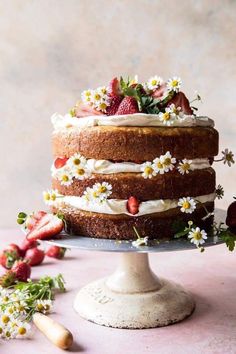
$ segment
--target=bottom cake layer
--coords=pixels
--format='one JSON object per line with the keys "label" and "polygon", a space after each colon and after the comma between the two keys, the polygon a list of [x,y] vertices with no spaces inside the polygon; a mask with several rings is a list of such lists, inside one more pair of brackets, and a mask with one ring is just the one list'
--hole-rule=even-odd
{"label": "bottom cake layer", "polygon": [[[189,220],[193,221],[195,225],[208,231],[214,221],[212,216],[205,220],[201,220],[206,216],[206,211],[203,205],[198,205],[194,213],[190,214],[182,213],[179,207],[162,212],[145,215],[136,217],[132,217],[127,215],[110,215],[85,211],[65,206],[57,208],[53,207],[53,212],[59,212],[63,214],[70,232],[77,235],[99,238],[126,240],[136,239],[137,238],[132,227],[136,227],[139,233],[142,237],[147,236],[151,239],[170,239],[174,237],[174,234],[184,228]],[[210,213],[214,210],[214,202],[209,202],[204,204],[204,205]]]}

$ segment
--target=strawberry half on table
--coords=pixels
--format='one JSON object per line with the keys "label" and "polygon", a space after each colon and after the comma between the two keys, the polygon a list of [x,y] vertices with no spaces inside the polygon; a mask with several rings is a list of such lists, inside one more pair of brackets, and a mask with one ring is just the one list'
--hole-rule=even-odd
{"label": "strawberry half on table", "polygon": [[30,241],[48,239],[55,236],[60,233],[63,229],[64,225],[63,221],[56,215],[46,213],[36,220],[31,230],[27,233],[26,238]]}

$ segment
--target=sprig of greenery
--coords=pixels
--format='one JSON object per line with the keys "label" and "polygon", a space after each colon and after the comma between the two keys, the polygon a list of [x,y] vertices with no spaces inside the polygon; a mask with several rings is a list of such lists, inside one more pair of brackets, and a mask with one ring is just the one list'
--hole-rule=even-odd
{"label": "sprig of greenery", "polygon": [[177,232],[174,234],[174,238],[179,238],[187,236],[191,230],[191,228],[195,228],[196,227],[190,219],[188,222],[188,226],[185,225],[184,228],[182,228]]}
{"label": "sprig of greenery", "polygon": [[225,227],[223,222],[222,222],[217,225],[215,222],[213,225],[213,229],[212,231],[214,235],[219,237],[226,245],[229,251],[234,251],[236,244],[236,234],[232,233],[229,228]]}

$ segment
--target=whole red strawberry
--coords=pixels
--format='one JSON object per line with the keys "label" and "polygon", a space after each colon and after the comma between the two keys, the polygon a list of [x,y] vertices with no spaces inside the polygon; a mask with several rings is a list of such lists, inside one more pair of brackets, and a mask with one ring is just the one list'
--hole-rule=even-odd
{"label": "whole red strawberry", "polygon": [[179,92],[168,102],[168,106],[172,104],[175,104],[176,108],[181,107],[181,111],[187,115],[192,115],[193,113],[193,111],[190,105],[189,101],[183,92]]}
{"label": "whole red strawberry", "polygon": [[21,250],[19,246],[13,243],[12,243],[7,246],[7,250],[15,251],[19,259],[21,255]]}
{"label": "whole red strawberry", "polygon": [[24,256],[27,250],[33,248],[37,247],[38,244],[37,241],[31,241],[26,238],[22,241],[22,242],[20,246],[20,248],[22,256]]}
{"label": "whole red strawberry", "polygon": [[130,96],[126,96],[122,101],[119,106],[118,111],[117,109],[116,115],[120,115],[131,114],[138,113],[139,111],[137,102],[135,98]]}
{"label": "whole red strawberry", "polygon": [[0,252],[0,263],[3,267],[7,269],[11,269],[15,261],[19,259],[20,257],[20,256],[19,252],[14,249],[9,249],[7,248]]}
{"label": "whole red strawberry", "polygon": [[63,230],[64,224],[62,220],[55,215],[51,214],[45,214],[38,220],[36,222],[32,229],[27,235],[27,239],[30,241],[34,241],[40,239],[45,239],[50,238],[57,235],[58,234]]}
{"label": "whole red strawberry", "polygon": [[55,259],[60,259],[64,258],[65,252],[66,252],[66,248],[56,246],[52,246],[47,250],[46,254],[48,257],[57,258]]}
{"label": "whole red strawberry", "polygon": [[54,162],[54,165],[56,169],[62,168],[66,163],[68,160],[69,159],[65,157],[63,158],[58,157]]}
{"label": "whole red strawberry", "polygon": [[24,261],[19,260],[14,263],[11,270],[15,275],[17,279],[17,280],[25,282],[30,278],[31,272],[31,268],[29,264],[28,264]]}
{"label": "whole red strawberry", "polygon": [[120,83],[117,77],[113,78],[110,82],[108,86],[108,93],[111,97],[120,95],[121,93]]}
{"label": "whole red strawberry", "polygon": [[107,107],[106,112],[108,116],[115,115],[118,109],[121,102],[122,102],[123,98],[122,96],[113,96],[110,101],[110,105]]}
{"label": "whole red strawberry", "polygon": [[139,204],[140,204],[137,198],[133,196],[129,197],[129,198],[127,202],[127,209],[130,214],[134,215],[138,213],[139,211]]}
{"label": "whole red strawberry", "polygon": [[45,255],[44,251],[36,247],[34,248],[28,249],[26,252],[24,259],[30,266],[35,266],[41,264],[43,262]]}
{"label": "whole red strawberry", "polygon": [[236,200],[230,204],[227,210],[226,224],[230,229],[233,233],[236,233]]}

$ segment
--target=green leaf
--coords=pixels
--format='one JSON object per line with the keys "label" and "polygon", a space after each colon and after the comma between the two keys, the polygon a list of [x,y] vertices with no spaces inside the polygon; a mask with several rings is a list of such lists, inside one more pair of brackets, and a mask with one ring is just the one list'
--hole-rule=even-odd
{"label": "green leaf", "polygon": [[189,228],[185,228],[183,231],[177,232],[174,236],[174,238],[180,238],[186,236],[189,232]]}

